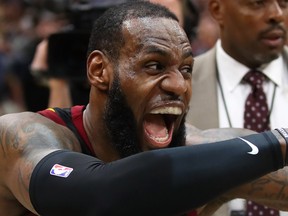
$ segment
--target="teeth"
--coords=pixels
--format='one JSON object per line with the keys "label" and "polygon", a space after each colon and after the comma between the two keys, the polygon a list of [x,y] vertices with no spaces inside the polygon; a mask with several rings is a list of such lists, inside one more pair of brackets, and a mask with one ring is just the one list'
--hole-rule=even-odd
{"label": "teeth", "polygon": [[168,140],[169,136],[168,131],[166,131],[166,136],[164,137],[156,137],[149,135],[149,137],[157,142],[166,142],[164,141]]}
{"label": "teeth", "polygon": [[178,107],[160,107],[162,108],[157,108],[151,111],[150,113],[153,114],[165,114],[180,115],[182,114],[182,109]]}

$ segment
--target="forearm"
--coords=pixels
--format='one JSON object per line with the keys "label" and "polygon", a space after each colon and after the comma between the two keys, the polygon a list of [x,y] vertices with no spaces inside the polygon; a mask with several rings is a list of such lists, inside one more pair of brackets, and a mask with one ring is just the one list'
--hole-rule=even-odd
{"label": "forearm", "polygon": [[69,84],[66,80],[58,78],[50,78],[49,83],[50,92],[49,99],[48,107],[60,107],[64,108],[69,107],[72,105],[72,101],[70,91]]}
{"label": "forearm", "polygon": [[[288,190],[286,185],[288,185],[288,169],[284,168],[276,172],[273,172],[265,176],[255,180],[250,183],[246,184],[235,189],[230,192],[225,194],[210,202],[203,208],[200,215],[207,216],[212,215],[220,206],[226,202],[235,198],[242,198],[256,201],[265,205],[270,206],[274,208],[286,211],[288,210]],[[188,124],[188,130],[190,135],[190,139],[188,144],[200,144],[204,142],[212,142],[216,140],[221,140],[242,135],[256,133],[252,131],[239,129],[212,129],[204,131],[199,130]],[[285,149],[286,147],[285,142],[278,132],[274,131],[275,136],[279,139],[282,144],[282,153],[286,154]]]}
{"label": "forearm", "polygon": [[[32,181],[30,185],[30,194],[35,207],[41,215],[63,215],[64,211],[70,215],[84,215],[83,208],[87,214],[108,215],[175,215],[203,205],[228,190],[282,167],[283,165],[282,155],[279,144],[276,138],[272,138],[275,143],[268,143],[264,135],[257,135],[257,142],[255,137],[244,137],[257,145],[259,152],[255,155],[247,154],[251,149],[246,143],[238,139],[209,144],[152,151],[139,154],[108,164],[104,164],[94,158],[71,152],[60,153],[54,157],[45,158],[37,168],[32,177]],[[52,176],[48,173],[56,162],[74,169],[66,182],[63,178]],[[57,201],[53,191],[53,187],[57,188]],[[67,194],[78,199],[68,199]],[[125,200],[125,205],[120,204]],[[60,205],[62,210],[58,210]]]}
{"label": "forearm", "polygon": [[235,128],[217,128],[205,130],[201,130],[190,124],[186,123],[186,144],[189,145],[201,144],[206,143],[210,143],[235,138],[240,136],[244,136],[252,134],[258,134],[254,131],[248,130],[249,129]]}
{"label": "forearm", "polygon": [[227,193],[222,195],[214,200],[206,204],[203,208],[199,209],[198,216],[210,216],[214,214],[223,204],[233,199],[238,198],[248,199],[256,202],[266,206],[272,207],[272,208],[284,211],[288,211],[288,191],[287,186],[288,168],[286,167],[278,171],[273,172],[249,183],[233,189]]}
{"label": "forearm", "polygon": [[[242,198],[252,200],[257,202],[280,210],[287,211],[288,209],[288,168],[286,167],[282,169],[275,172],[270,173],[260,178],[232,190],[228,193],[222,199],[230,200],[236,198]],[[282,143],[281,148],[283,155],[286,155],[286,148],[285,141],[281,135],[277,131],[273,131],[278,140]]]}
{"label": "forearm", "polygon": [[238,198],[242,198],[252,200],[257,202],[274,208],[279,210],[288,211],[288,168],[286,167],[282,169],[264,176],[249,183],[241,186],[232,190],[224,196],[230,199]]}

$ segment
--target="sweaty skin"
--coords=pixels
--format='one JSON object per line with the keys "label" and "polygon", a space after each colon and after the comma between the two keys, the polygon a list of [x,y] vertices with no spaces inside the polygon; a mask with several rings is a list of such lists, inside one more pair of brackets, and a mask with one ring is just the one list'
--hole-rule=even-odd
{"label": "sweaty skin", "polygon": [[25,112],[23,113],[5,115],[0,117],[0,135],[1,139],[0,144],[0,165],[0,212],[4,215],[15,216],[24,215],[28,213],[27,209],[35,213],[36,213],[31,204],[28,191],[31,174],[36,164],[46,155],[58,149],[69,149],[75,151],[80,151],[79,144],[71,131],[39,115],[39,114]]}
{"label": "sweaty skin", "polygon": [[[132,19],[123,23],[123,35],[129,42],[125,43],[120,53],[119,64],[117,64],[117,73],[113,76],[113,66],[103,57],[103,53],[97,51],[92,53],[88,60],[88,73],[92,81],[92,87],[90,97],[90,102],[86,109],[84,117],[85,120],[84,125],[94,148],[95,152],[100,151],[103,155],[107,153],[109,148],[109,156],[105,156],[106,160],[110,161],[112,156],[115,158],[119,157],[107,143],[111,143],[111,139],[101,124],[104,109],[92,116],[93,107],[104,107],[108,99],[103,100],[103,92],[108,91],[115,80],[119,79],[121,90],[125,96],[126,102],[133,116],[133,126],[138,136],[138,144],[142,150],[146,150],[159,148],[168,147],[173,135],[177,134],[180,126],[186,113],[191,95],[191,79],[193,63],[192,49],[185,33],[176,21],[164,19],[139,18],[141,19]],[[154,138],[159,135],[149,134],[154,123],[157,128],[164,120],[167,124],[168,138],[163,141]],[[159,121],[153,123],[149,117],[152,113],[156,115]],[[160,135],[162,139],[164,135]]]}
{"label": "sweaty skin", "polygon": [[[117,67],[119,74],[120,85],[135,119],[139,143],[143,151],[156,148],[159,142],[152,142],[145,134],[143,123],[146,115],[150,115],[151,111],[160,108],[166,114],[175,114],[175,108],[182,111],[173,118],[170,136],[177,132],[188,106],[191,95],[191,76],[193,60],[190,44],[184,32],[176,21],[162,18],[158,19],[144,18],[126,21],[122,31],[127,42],[121,49]],[[80,145],[72,133],[68,129],[54,123],[38,114],[28,112],[8,115],[0,117],[1,146],[0,171],[0,212],[6,215],[16,216],[23,215],[29,211],[36,213],[30,201],[28,191],[31,174],[36,164],[46,155],[59,149],[70,149],[74,151],[80,151]],[[104,124],[103,117],[107,100],[107,93],[110,89],[114,80],[116,66],[101,51],[94,51],[88,58],[87,64],[88,76],[91,86],[90,101],[84,113],[84,126],[90,141],[98,158],[104,161],[112,161],[120,158],[116,150],[110,145],[111,141]],[[167,147],[169,142],[160,147]]]}
{"label": "sweaty skin", "polygon": [[[110,60],[103,52],[96,50],[89,55],[87,63],[87,73],[91,88],[90,99],[83,116],[85,130],[96,154],[99,159],[106,162],[120,159],[119,153],[113,146],[103,118],[108,100],[107,95],[115,80],[119,77],[120,88],[125,96],[127,104],[135,120],[138,143],[142,151],[159,148],[159,145],[163,144],[162,148],[167,147],[170,143],[148,138],[143,125],[146,120],[150,125],[154,123],[149,121],[149,115],[154,114],[155,110],[160,109],[161,113],[156,114],[162,123],[160,117],[164,119],[167,125],[174,126],[168,128],[170,136],[177,134],[188,108],[191,92],[191,77],[193,61],[192,52],[187,37],[175,20],[163,18],[141,18],[139,19],[132,19],[124,23],[123,30],[125,41],[124,45],[120,48],[120,55],[116,63]],[[28,210],[36,214],[29,197],[29,185],[32,172],[38,162],[44,157],[50,153],[60,149],[67,149],[80,152],[80,145],[73,133],[69,130],[36,113],[25,112],[0,116],[0,211],[2,215],[17,216],[28,214]],[[203,132],[192,127],[187,129],[187,144],[192,144],[226,139],[235,136],[243,135],[244,131],[232,130],[228,131],[222,130],[217,131],[217,136],[209,131]],[[281,143],[282,151],[284,153],[286,145],[282,137],[277,137]],[[262,192],[263,198],[266,193],[274,193],[270,187],[266,187]],[[254,194],[246,193],[253,198]],[[274,200],[265,199],[270,202]],[[166,119],[167,115],[171,118]]]}
{"label": "sweaty skin", "polygon": [[[0,197],[0,206],[1,212],[5,215],[14,216],[25,215],[28,209],[36,214],[30,202],[28,191],[29,180],[33,169],[40,159],[46,155],[58,149],[70,149],[74,151],[80,151],[78,142],[70,130],[55,123],[35,113],[20,113],[18,114],[12,114],[0,117],[0,129],[1,139],[0,158],[1,166],[0,173],[1,177],[0,186],[1,190]],[[212,142],[235,136],[241,136],[252,132],[246,131],[234,129],[229,129],[225,130],[219,129],[207,131],[201,131],[190,125],[185,125],[188,129],[187,143],[190,145],[194,143],[207,142]],[[258,180],[253,184],[247,184],[246,187],[252,189],[260,186],[265,188],[265,194],[271,194],[271,198],[275,198],[275,201],[268,199],[265,201],[274,206],[287,208],[287,200],[283,199],[283,206],[276,200],[280,197],[276,197],[277,193],[273,188],[267,187],[269,184],[263,184],[260,180],[271,179],[270,183],[276,183],[284,186],[286,182],[281,183],[281,179],[278,181],[272,181],[275,174],[270,174]],[[249,195],[249,198],[263,195],[263,191],[258,191],[259,193],[255,193],[247,194],[243,192],[244,196]],[[241,189],[234,193],[238,196]],[[19,132],[16,134],[12,133],[15,129]],[[283,190],[283,195],[287,194],[287,190]],[[209,215],[204,212],[203,215]],[[233,193],[230,194],[232,198]],[[286,201],[286,207],[284,204]]]}

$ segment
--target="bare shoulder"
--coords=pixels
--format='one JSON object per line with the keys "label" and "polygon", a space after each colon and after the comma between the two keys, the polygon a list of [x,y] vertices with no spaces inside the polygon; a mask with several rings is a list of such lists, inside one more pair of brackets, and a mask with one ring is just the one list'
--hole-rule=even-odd
{"label": "bare shoulder", "polygon": [[251,134],[256,132],[254,132],[246,129],[238,128],[218,128],[205,130],[201,130],[190,124],[186,123],[186,144],[189,145],[199,144],[215,142],[225,140],[231,139],[240,136],[245,136]]}
{"label": "bare shoulder", "polygon": [[0,145],[2,149],[1,153],[5,155],[14,151],[20,152],[23,154],[28,154],[32,151],[36,151],[39,149],[77,149],[78,144],[72,132],[68,129],[44,117],[39,114],[30,112],[25,112],[21,113],[11,114],[5,115],[0,117]]}
{"label": "bare shoulder", "polygon": [[0,197],[0,201],[4,194],[8,197],[11,196],[21,203],[21,204],[30,209],[32,208],[29,197],[29,186],[30,178],[34,168],[39,161],[48,154],[59,149],[69,149],[75,151],[79,151],[79,145],[77,139],[70,130],[65,127],[59,125],[37,113],[25,112],[21,113],[4,115],[0,117],[0,190],[7,187],[7,191],[1,191]]}

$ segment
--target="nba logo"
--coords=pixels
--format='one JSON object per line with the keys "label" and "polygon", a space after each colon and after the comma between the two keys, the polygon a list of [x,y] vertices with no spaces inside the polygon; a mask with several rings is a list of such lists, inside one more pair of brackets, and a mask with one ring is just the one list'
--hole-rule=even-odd
{"label": "nba logo", "polygon": [[50,175],[66,178],[68,177],[73,170],[73,168],[68,167],[57,164],[55,164],[50,171]]}

